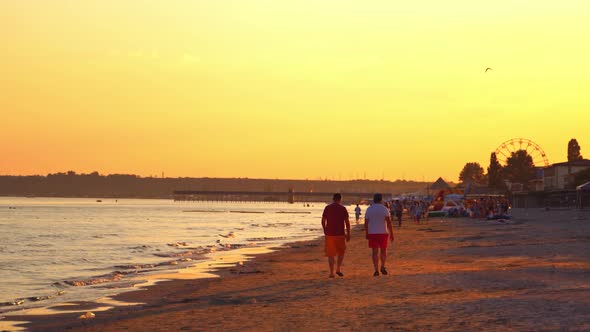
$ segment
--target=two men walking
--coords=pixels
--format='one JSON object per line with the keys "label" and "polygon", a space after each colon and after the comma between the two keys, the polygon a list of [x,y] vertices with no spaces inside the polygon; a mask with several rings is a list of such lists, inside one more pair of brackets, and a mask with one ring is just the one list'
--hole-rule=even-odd
{"label": "two men walking", "polygon": [[[346,209],[341,203],[342,198],[341,194],[334,194],[332,203],[325,207],[322,218],[322,225],[325,236],[325,253],[328,258],[330,273],[329,277],[334,278],[335,274],[341,277],[344,276],[341,269],[346,249],[346,242],[350,242],[350,225],[348,213]],[[373,253],[373,264],[375,269],[374,276],[379,276],[379,273],[385,275],[389,274],[385,266],[387,255],[388,240],[392,242],[394,240],[390,212],[382,203],[382,194],[374,194],[374,204],[365,211],[365,234]]]}

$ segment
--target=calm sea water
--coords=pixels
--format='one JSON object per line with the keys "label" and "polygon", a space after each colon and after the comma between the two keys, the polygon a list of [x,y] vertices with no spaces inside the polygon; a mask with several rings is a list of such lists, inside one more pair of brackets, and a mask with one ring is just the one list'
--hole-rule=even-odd
{"label": "calm sea water", "polygon": [[155,200],[103,199],[101,203],[93,199],[26,198],[0,198],[0,312],[45,305],[51,303],[94,298],[115,293],[131,285],[131,280],[141,276],[192,265],[197,260],[208,259],[213,253],[242,247],[277,246],[290,242],[315,238],[322,235],[320,221],[323,203],[315,203],[308,207],[302,204],[205,202],[177,203],[167,200]]}

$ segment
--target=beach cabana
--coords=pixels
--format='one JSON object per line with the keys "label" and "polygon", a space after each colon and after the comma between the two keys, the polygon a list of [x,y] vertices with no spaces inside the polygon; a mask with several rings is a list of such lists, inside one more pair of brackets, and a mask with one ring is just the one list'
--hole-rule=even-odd
{"label": "beach cabana", "polygon": [[442,177],[439,177],[430,187],[430,189],[435,190],[447,190],[451,188],[446,181],[443,180]]}
{"label": "beach cabana", "polygon": [[576,187],[577,197],[577,205],[579,209],[583,209],[587,207],[590,207],[590,182],[586,183]]}

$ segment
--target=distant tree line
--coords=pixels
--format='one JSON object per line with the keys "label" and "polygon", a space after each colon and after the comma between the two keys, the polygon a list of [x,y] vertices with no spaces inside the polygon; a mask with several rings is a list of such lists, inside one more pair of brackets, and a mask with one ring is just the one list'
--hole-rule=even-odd
{"label": "distant tree line", "polygon": [[291,188],[296,192],[381,192],[385,194],[424,191],[427,183],[401,180],[393,181],[356,180],[346,181],[312,180],[285,180],[263,179],[233,178],[167,178],[145,177],[127,174],[119,174],[101,175],[97,172],[86,174],[77,174],[74,170],[41,176],[0,176],[0,196],[11,196],[24,197],[28,196],[51,197],[144,198],[171,198],[174,190],[221,191],[249,191],[286,192]]}

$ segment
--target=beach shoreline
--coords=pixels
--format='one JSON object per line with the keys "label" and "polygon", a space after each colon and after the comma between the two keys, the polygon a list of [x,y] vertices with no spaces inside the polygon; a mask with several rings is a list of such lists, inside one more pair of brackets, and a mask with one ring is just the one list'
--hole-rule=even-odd
{"label": "beach shoreline", "polygon": [[[188,280],[214,279],[236,273],[241,274],[235,269],[242,267],[244,263],[250,262],[261,256],[294,247],[305,246],[315,246],[315,242],[319,241],[319,237],[311,240],[296,241],[279,244],[262,244],[254,246],[247,246],[226,250],[210,252],[200,260],[194,260],[191,265],[171,270],[165,270],[152,274],[147,274],[131,278],[126,282],[134,285],[120,288],[120,292],[93,300],[82,300],[58,302],[47,305],[28,308],[21,308],[15,307],[14,310],[6,311],[0,314],[0,331],[20,331],[27,330],[26,326],[30,323],[34,326],[40,322],[52,322],[56,317],[60,317],[64,314],[75,318],[87,312],[95,312],[106,313],[119,308],[127,308],[141,306],[146,303],[136,301],[135,293],[147,293],[140,298],[153,298],[150,292],[151,288],[165,287],[167,283],[183,282]],[[40,330],[47,330],[45,323]]]}
{"label": "beach shoreline", "polygon": [[[212,260],[214,256],[234,255],[235,250],[265,251],[267,247],[276,247],[288,242],[315,238],[322,233],[318,220],[322,207],[318,203],[317,208],[283,203],[263,204],[214,202],[195,202],[189,205],[179,205],[169,201],[125,200],[97,203],[91,200],[37,199],[12,199],[0,201],[0,225],[4,231],[1,237],[0,258],[3,268],[3,280],[0,284],[0,317],[72,301],[90,301],[132,289],[134,285],[141,284],[145,278],[153,279],[155,275],[167,274]],[[0,318],[0,330],[5,325]],[[235,213],[231,211],[258,213]]]}
{"label": "beach shoreline", "polygon": [[[389,266],[390,276],[373,277],[368,248],[360,226],[355,226],[344,263],[345,278],[329,279],[321,239],[294,243],[277,251],[256,256],[253,260],[219,269],[217,278],[177,280],[161,282],[144,290],[123,293],[114,297],[116,301],[144,303],[136,306],[120,307],[104,312],[97,312],[95,319],[79,320],[80,313],[67,313],[58,315],[10,317],[11,320],[32,321],[27,327],[34,331],[107,331],[124,329],[134,331],[207,330],[391,330],[395,331],[418,330],[454,331],[459,330],[562,330],[581,331],[590,329],[590,242],[590,215],[586,212],[529,210],[516,213],[517,217],[507,223],[466,219],[432,219],[420,226],[406,221],[401,229],[395,227],[396,238]],[[94,303],[82,303],[80,309],[92,311]]]}

